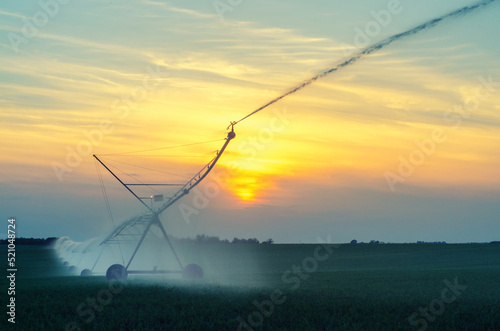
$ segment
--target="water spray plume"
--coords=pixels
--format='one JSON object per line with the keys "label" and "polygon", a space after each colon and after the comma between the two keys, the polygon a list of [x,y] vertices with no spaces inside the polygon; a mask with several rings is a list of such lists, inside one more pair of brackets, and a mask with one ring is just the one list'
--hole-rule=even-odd
{"label": "water spray plume", "polygon": [[498,0],[486,0],[475,4],[458,9],[442,16],[428,21],[404,32],[389,37],[377,43],[367,47],[336,66],[328,69],[313,77],[278,97],[274,99],[247,115],[238,121],[232,123],[233,125],[238,123],[273,104],[290,95],[295,93],[319,79],[339,70],[340,69],[351,65],[361,58],[381,49],[396,41],[400,40],[418,33],[424,30],[434,27],[446,20],[465,15],[490,4]]}
{"label": "water spray plume", "polygon": [[[73,242],[67,238],[60,238],[54,246],[65,268],[69,267],[73,274],[81,269],[81,275],[85,276],[106,271],[107,279],[124,279],[129,274],[177,274],[187,278],[199,278],[204,275],[201,267],[193,263],[183,265],[158,216],[170,207],[193,189],[209,174],[224,152],[230,141],[235,138],[234,125],[288,96],[311,84],[317,80],[350,65],[354,64],[357,60],[389,45],[394,42],[405,38],[437,25],[446,20],[468,14],[478,9],[493,3],[498,0],[484,0],[473,5],[467,6],[426,22],[406,31],[387,38],[360,51],[337,65],[322,72],[262,106],[236,122],[231,122],[223,145],[209,162],[183,185],[170,197],[158,207],[144,203],[141,198],[129,187],[157,185],[170,185],[164,184],[127,183],[123,181],[95,155],[96,167],[98,162],[132,194],[149,211],[131,218],[118,226],[114,226],[114,231],[103,240],[95,239],[82,243]],[[180,247],[184,255],[199,263],[207,262],[209,273],[217,274],[219,270],[210,267],[211,263],[203,260],[206,248]],[[249,275],[257,266],[251,266],[248,271]],[[164,253],[166,247],[170,249],[168,257]],[[152,150],[142,150],[128,153],[148,152]],[[121,264],[116,264],[117,257],[121,257]],[[103,183],[98,166],[98,172],[101,184]],[[169,147],[169,148],[194,145],[193,144]],[[154,259],[159,262],[151,267]],[[103,188],[103,195],[107,201],[106,193]],[[214,257],[215,261],[224,259]],[[144,246],[144,250],[139,250],[140,246]],[[248,265],[248,261],[244,260],[244,265]]]}

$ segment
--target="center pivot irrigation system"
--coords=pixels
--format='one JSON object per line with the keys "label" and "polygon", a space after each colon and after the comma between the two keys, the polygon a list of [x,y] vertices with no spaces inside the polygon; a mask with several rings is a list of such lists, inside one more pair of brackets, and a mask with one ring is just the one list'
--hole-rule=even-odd
{"label": "center pivot irrigation system", "polygon": [[[126,184],[114,173],[94,154],[95,159],[108,171],[136,198],[148,209],[147,213],[135,217],[118,226],[100,245],[120,242],[125,237],[131,235],[130,230],[135,230],[135,235],[140,237],[134,250],[126,265],[114,264],[107,269],[106,275],[107,279],[124,279],[129,274],[159,274],[178,273],[187,278],[198,278],[203,277],[203,270],[196,264],[183,265],[172,244],[159,218],[160,214],[166,210],[187,194],[207,176],[214,167],[226,149],[230,141],[235,138],[234,126],[243,120],[311,84],[317,80],[352,64],[358,60],[389,45],[394,42],[416,34],[422,31],[433,27],[447,20],[463,16],[493,3],[498,0],[483,0],[472,5],[466,6],[419,25],[404,32],[393,35],[354,54],[338,64],[303,82],[298,86],[279,96],[237,121],[230,124],[227,129],[232,129],[228,133],[222,148],[218,151],[215,157],[184,185],[160,207],[156,209],[147,205],[129,186],[138,184]],[[144,242],[146,236],[153,226],[158,227],[173,253],[179,266],[179,270],[158,270],[154,268],[150,270],[133,270],[129,268],[140,247]],[[88,275],[92,273],[90,269],[84,269],[81,274]],[[171,184],[141,184],[146,186],[157,185],[169,185]]]}
{"label": "center pivot irrigation system", "polygon": [[[184,267],[164,227],[159,218],[160,215],[184,196],[186,195],[206,177],[214,167],[226,149],[230,141],[235,138],[234,126],[236,123],[232,122],[230,126],[231,130],[228,134],[223,145],[214,158],[197,173],[160,207],[154,210],[153,206],[149,206],[129,187],[133,185],[153,186],[158,185],[172,185],[170,184],[151,183],[143,184],[126,184],[102,161],[95,155],[92,156],[108,171],[142,204],[148,209],[148,213],[137,216],[122,224],[117,228],[101,242],[101,245],[110,244],[115,242],[119,243],[123,236],[130,235],[129,230],[133,228],[143,228],[141,236],[128,262],[125,266],[121,264],[113,264],[107,269],[106,276],[109,279],[123,279],[127,278],[128,274],[159,274],[180,273],[186,278],[199,278],[203,277],[203,269],[198,265],[194,264],[190,264]],[[158,270],[154,268],[151,270],[131,270],[129,268],[143,242],[152,226],[158,227],[174,255],[180,269],[176,270]],[[92,272],[86,268],[81,275],[87,275]],[[97,264],[98,258],[95,264]]]}

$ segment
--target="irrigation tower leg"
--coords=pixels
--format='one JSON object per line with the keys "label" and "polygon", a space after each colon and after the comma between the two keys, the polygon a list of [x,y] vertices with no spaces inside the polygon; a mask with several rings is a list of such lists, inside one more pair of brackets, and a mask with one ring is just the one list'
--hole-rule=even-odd
{"label": "irrigation tower leg", "polygon": [[156,216],[155,220],[156,220],[158,226],[162,232],[173,253],[182,271],[183,267],[183,266],[172,244],[161,222],[157,216]]}
{"label": "irrigation tower leg", "polygon": [[137,252],[141,245],[145,237],[151,226],[155,221],[156,215],[154,215],[152,220],[149,222],[144,231],[141,238],[138,243],[128,263],[125,268],[126,269],[128,269]]}

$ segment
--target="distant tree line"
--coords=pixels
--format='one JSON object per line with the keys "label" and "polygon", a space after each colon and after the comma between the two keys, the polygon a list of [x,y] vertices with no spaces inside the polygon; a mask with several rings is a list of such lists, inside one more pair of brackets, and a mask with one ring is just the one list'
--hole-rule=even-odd
{"label": "distant tree line", "polygon": [[[272,244],[274,243],[273,239],[268,239],[264,241],[260,242],[255,238],[243,239],[235,238],[231,241],[224,239],[222,240],[216,236],[198,235],[194,238],[178,238],[172,237],[172,240],[176,242],[186,243],[205,244]],[[58,238],[54,237],[44,238],[24,238],[20,237],[15,239],[15,245],[31,245],[46,246],[50,245],[55,242]],[[8,240],[6,239],[0,239],[0,245],[8,245]]]}
{"label": "distant tree line", "polygon": [[[18,245],[31,245],[46,246],[50,245],[58,239],[58,238],[54,237],[44,238],[25,238],[21,237],[15,239],[15,244]],[[8,240],[6,239],[0,239],[0,245],[4,245],[9,244]]]}
{"label": "distant tree line", "polygon": [[172,238],[174,241],[182,243],[208,244],[270,244],[274,243],[273,239],[268,239],[264,241],[260,242],[255,238],[244,239],[234,238],[231,242],[227,239],[221,239],[216,236],[209,236],[202,234],[203,235],[198,235],[194,238]]}
{"label": "distant tree line", "polygon": [[[385,244],[384,242],[376,240],[371,240],[371,241],[367,243],[361,242],[358,243],[357,240],[353,240],[349,243],[352,244]],[[415,242],[418,244],[446,244],[446,242],[442,241],[430,242],[420,241]]]}
{"label": "distant tree line", "polygon": [[[377,240],[372,240],[367,244],[384,244],[384,242],[381,242]],[[364,242],[360,242],[358,243],[358,241],[357,240],[353,240],[349,243],[352,244],[365,244]]]}
{"label": "distant tree line", "polygon": [[[272,244],[274,243],[273,239],[268,239],[261,242],[255,238],[244,239],[234,238],[230,241],[227,239],[221,239],[216,236],[198,235],[194,238],[179,238],[171,237],[173,241],[183,243],[208,244]],[[55,242],[58,238],[57,237],[41,238],[25,238],[21,237],[15,239],[15,245],[29,245],[48,246]],[[384,242],[373,240],[367,243],[359,242],[356,240],[352,240],[349,244],[384,244]],[[448,244],[444,241],[427,242],[425,241],[417,241],[416,244]],[[0,239],[0,245],[8,245],[8,240],[6,239]],[[489,244],[500,244],[500,241],[491,241]],[[472,244],[487,244],[486,242],[481,243],[473,242]]]}

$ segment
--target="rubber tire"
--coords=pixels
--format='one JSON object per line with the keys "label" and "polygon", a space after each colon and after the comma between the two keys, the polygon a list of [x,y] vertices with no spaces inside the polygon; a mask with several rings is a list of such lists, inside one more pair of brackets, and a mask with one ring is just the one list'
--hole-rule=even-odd
{"label": "rubber tire", "polygon": [[92,276],[92,271],[89,269],[83,269],[81,272],[80,276]]}
{"label": "rubber tire", "polygon": [[190,264],[185,267],[184,268],[182,273],[184,278],[190,278],[188,279],[198,278],[202,278],[204,274],[202,269],[199,265],[195,264]]}
{"label": "rubber tire", "polygon": [[108,268],[106,274],[106,278],[109,280],[123,280],[127,279],[128,273],[126,269],[123,265],[119,264],[114,264]]}

